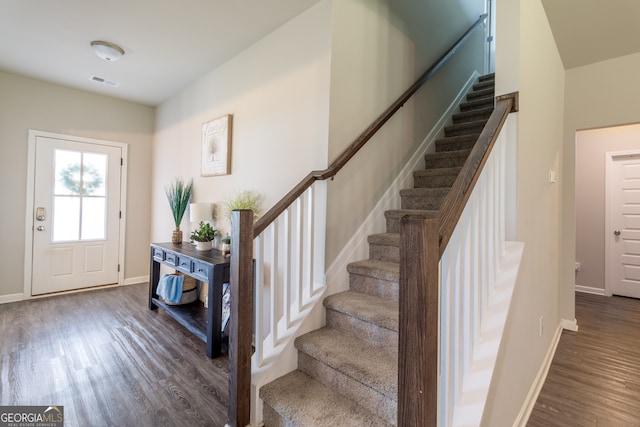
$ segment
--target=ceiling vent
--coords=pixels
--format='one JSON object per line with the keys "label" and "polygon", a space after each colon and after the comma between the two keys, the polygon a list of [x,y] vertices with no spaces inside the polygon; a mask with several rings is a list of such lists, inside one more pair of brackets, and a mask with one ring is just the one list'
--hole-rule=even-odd
{"label": "ceiling vent", "polygon": [[99,83],[112,87],[118,87],[120,84],[116,82],[109,80],[96,76],[91,76],[90,80]]}

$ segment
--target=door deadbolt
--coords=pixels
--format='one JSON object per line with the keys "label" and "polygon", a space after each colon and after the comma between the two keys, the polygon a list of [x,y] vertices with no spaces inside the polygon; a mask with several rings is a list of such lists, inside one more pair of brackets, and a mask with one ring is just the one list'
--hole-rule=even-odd
{"label": "door deadbolt", "polygon": [[36,220],[40,221],[44,221],[46,219],[45,212],[45,208],[43,207],[39,207],[37,208],[36,209]]}
{"label": "door deadbolt", "polygon": [[614,233],[615,236],[618,236],[622,233],[618,230],[615,230]]}

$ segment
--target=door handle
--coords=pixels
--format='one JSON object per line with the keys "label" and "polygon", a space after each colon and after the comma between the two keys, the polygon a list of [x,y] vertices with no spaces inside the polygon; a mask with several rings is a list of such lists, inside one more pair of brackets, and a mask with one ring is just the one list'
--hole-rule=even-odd
{"label": "door handle", "polygon": [[615,236],[620,236],[621,232],[619,230],[615,230],[614,233]]}
{"label": "door handle", "polygon": [[37,229],[39,231],[43,231],[45,230],[44,226],[38,226]]}

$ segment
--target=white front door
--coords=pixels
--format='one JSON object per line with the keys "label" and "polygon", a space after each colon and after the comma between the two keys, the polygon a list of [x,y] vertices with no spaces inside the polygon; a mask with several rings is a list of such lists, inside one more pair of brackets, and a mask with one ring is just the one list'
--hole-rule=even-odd
{"label": "white front door", "polygon": [[640,153],[633,154],[615,155],[611,157],[608,179],[608,224],[606,224],[605,237],[608,248],[609,266],[608,280],[611,282],[606,286],[613,294],[631,297],[640,298]]}
{"label": "white front door", "polygon": [[118,283],[119,275],[121,177],[122,147],[55,136],[35,135],[35,156],[33,206],[32,218],[33,226],[31,294],[36,295]]}

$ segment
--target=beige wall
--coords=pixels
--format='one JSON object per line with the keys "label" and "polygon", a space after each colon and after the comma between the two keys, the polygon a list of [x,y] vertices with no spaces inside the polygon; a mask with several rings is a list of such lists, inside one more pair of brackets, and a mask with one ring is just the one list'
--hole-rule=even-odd
{"label": "beige wall", "polygon": [[[560,288],[571,284],[561,283],[564,246],[561,241],[563,198],[562,183],[565,173],[562,168],[562,156],[565,73],[544,10],[539,0],[521,0],[518,8],[510,2],[498,1],[497,56],[496,72],[499,89],[520,90],[520,111],[518,115],[518,128],[517,239],[525,244],[523,257],[504,336],[504,345],[498,359],[498,364],[492,384],[491,394],[482,424],[488,426],[502,426],[513,425],[550,347],[555,333],[561,322],[559,303]],[[560,183],[548,183],[548,169],[555,169]],[[543,316],[544,332],[539,336],[539,318]],[[513,47],[514,39],[520,44],[518,50]],[[502,51],[503,41],[507,52]]]}
{"label": "beige wall", "polygon": [[[194,180],[194,202],[216,202],[219,212],[217,226],[224,233],[230,229],[222,213],[224,204],[236,191],[249,189],[257,191],[264,196],[264,207],[269,208],[312,170],[326,168],[329,80],[331,3],[327,0],[321,2],[284,25],[224,64],[198,80],[171,99],[158,107],[157,112],[153,154],[152,223],[152,239],[156,241],[169,241],[173,227],[171,214],[163,188],[176,177]],[[200,177],[201,124],[224,114],[233,114],[232,159],[231,174],[224,176]],[[182,228],[186,231],[189,227],[187,215]]]}
{"label": "beige wall", "polygon": [[3,278],[0,282],[0,296],[22,294],[24,285],[24,251],[26,207],[27,153],[28,129],[129,143],[127,237],[126,242],[125,279],[148,275],[149,216],[150,155],[154,118],[153,108],[92,94],[22,77],[0,71],[0,159],[0,183],[3,199],[3,211],[0,223],[0,234],[5,242],[0,249],[0,269],[3,273]]}
{"label": "beige wall", "polygon": [[[483,13],[485,2],[476,0],[415,2],[408,0],[390,2],[381,0],[333,1],[331,61],[331,88],[329,130],[329,161],[333,161],[344,150],[394,101]],[[484,65],[484,31],[477,31],[472,37],[413,100],[405,105],[396,115],[336,177],[328,186],[327,239],[327,265],[331,264],[345,244],[364,221],[387,188],[450,104],[474,70],[482,73]],[[347,214],[343,206],[349,206]]]}
{"label": "beige wall", "polygon": [[591,292],[604,292],[605,284],[605,168],[605,156],[607,152],[640,150],[640,125],[629,125],[624,126],[578,131],[576,135],[575,153],[576,157],[575,183],[576,259],[581,265],[580,271],[575,273],[575,285],[591,289],[585,289]]}

